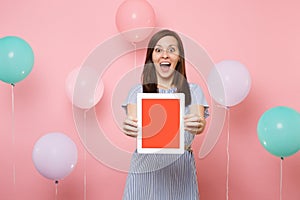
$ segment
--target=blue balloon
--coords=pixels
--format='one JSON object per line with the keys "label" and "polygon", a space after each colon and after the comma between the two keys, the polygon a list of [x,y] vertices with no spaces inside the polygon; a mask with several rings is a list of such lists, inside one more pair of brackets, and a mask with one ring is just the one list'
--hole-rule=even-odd
{"label": "blue balloon", "polygon": [[34,60],[34,56],[33,51],[29,44],[21,38],[13,36],[8,36],[0,39],[0,80],[10,84],[14,84],[26,78],[31,71],[33,66]]}
{"label": "blue balloon", "polygon": [[279,106],[270,109],[265,112],[259,120],[257,128],[258,136],[260,142],[267,151],[272,154],[279,157],[287,157],[292,155],[296,153],[300,148],[300,113],[296,111],[291,108],[283,106]]}

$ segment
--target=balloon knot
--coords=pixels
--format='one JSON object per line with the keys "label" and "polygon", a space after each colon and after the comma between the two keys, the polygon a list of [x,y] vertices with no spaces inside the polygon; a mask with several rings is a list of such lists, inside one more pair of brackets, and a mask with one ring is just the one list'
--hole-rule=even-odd
{"label": "balloon knot", "polygon": [[58,184],[60,182],[57,180],[55,180],[55,184]]}

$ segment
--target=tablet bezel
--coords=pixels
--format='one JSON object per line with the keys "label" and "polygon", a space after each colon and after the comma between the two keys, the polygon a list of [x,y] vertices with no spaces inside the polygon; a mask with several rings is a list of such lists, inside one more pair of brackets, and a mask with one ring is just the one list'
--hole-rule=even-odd
{"label": "tablet bezel", "polygon": [[[137,113],[138,125],[137,146],[137,153],[156,154],[183,154],[184,152],[184,119],[183,119],[185,112],[185,97],[184,93],[138,93],[137,96]],[[180,110],[179,117],[180,121],[179,128],[179,135],[180,133],[179,140],[179,147],[177,148],[146,148],[142,146],[142,100],[145,99],[162,99],[160,100],[169,99],[178,99],[180,108],[178,109]]]}

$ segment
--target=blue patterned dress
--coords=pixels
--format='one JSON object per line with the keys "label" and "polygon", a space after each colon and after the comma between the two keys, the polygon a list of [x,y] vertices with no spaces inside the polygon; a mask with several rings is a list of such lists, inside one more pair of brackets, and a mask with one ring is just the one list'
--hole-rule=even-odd
{"label": "blue patterned dress", "polygon": [[[194,156],[192,152],[193,151],[185,150],[184,154],[138,154],[137,151],[133,153],[123,196],[123,200],[199,200],[198,186]],[[205,106],[205,117],[208,117],[208,105],[204,95],[201,89],[198,85],[190,83],[189,85],[191,94],[191,105],[196,104]],[[137,85],[131,89],[126,100],[122,105],[125,109],[128,104],[136,104],[137,98],[137,93],[142,93],[142,85]],[[185,131],[184,136],[185,142],[185,146],[190,146],[194,140],[194,135],[186,131]],[[176,90],[171,89],[169,90],[160,90],[159,93],[171,93]],[[189,107],[185,107],[185,114],[189,114]]]}

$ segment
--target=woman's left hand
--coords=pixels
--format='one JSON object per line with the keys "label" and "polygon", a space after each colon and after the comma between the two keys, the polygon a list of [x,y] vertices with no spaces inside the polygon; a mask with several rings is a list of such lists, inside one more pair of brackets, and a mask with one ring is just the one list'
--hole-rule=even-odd
{"label": "woman's left hand", "polygon": [[184,116],[184,124],[185,130],[191,132],[189,133],[194,134],[196,135],[202,133],[205,127],[206,123],[206,122],[205,118],[195,114],[189,114]]}

